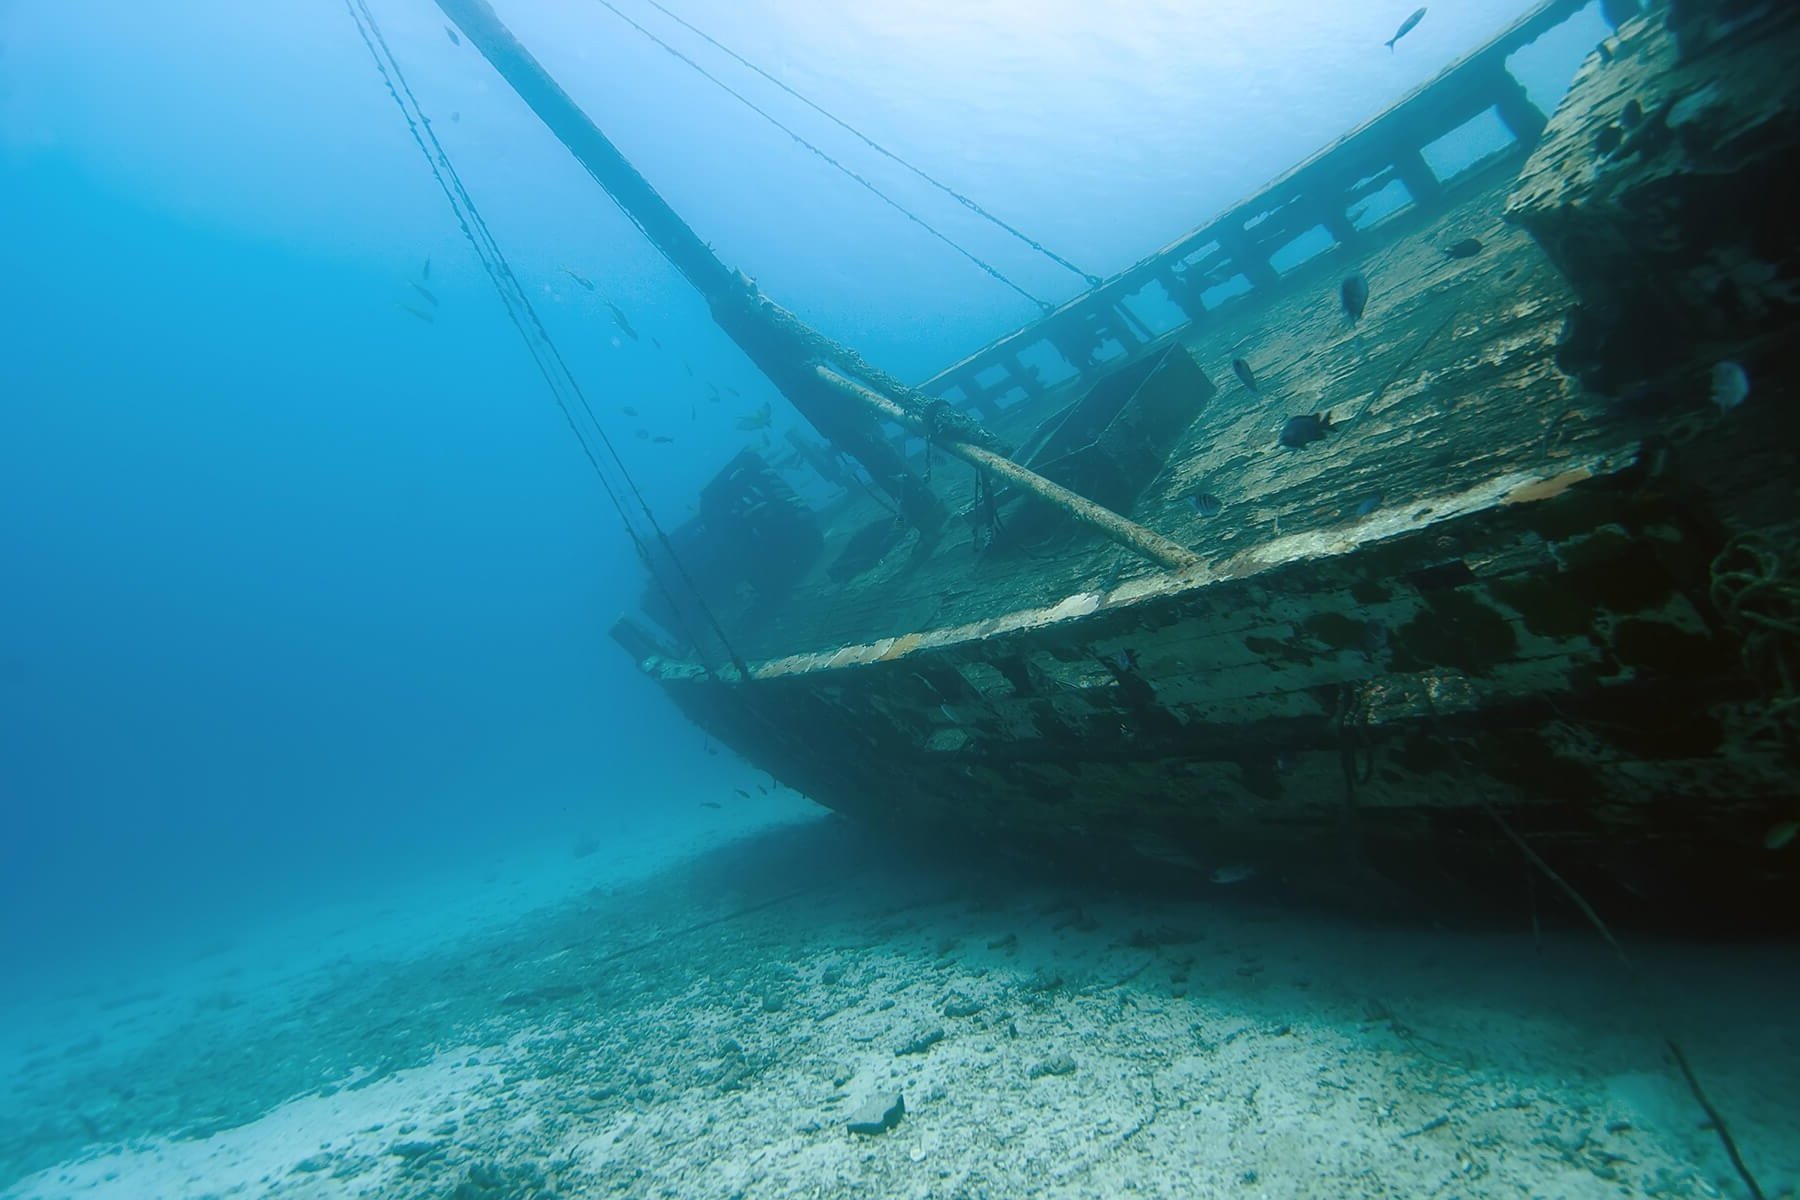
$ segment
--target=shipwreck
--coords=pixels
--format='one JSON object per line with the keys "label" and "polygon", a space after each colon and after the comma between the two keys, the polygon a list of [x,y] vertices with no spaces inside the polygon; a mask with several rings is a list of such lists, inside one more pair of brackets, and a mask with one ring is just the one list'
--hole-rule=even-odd
{"label": "shipwreck", "polygon": [[[692,520],[649,541],[644,613],[619,619],[612,636],[695,723],[761,769],[833,809],[904,835],[982,844],[1070,868],[1205,890],[1238,879],[1335,903],[1380,902],[1431,912],[1525,912],[1534,886],[1522,846],[1614,920],[1792,928],[1800,914],[1800,514],[1793,383],[1799,363],[1800,8],[1782,3],[1603,3],[1606,29],[1553,113],[1538,108],[1508,67],[1514,53],[1585,10],[1569,0],[1547,2],[1401,102],[1190,233],[930,378],[905,384],[822,337],[718,259],[479,0],[437,0],[447,16],[706,299],[714,317],[820,435],[723,463]],[[1331,413],[1329,434],[1296,450],[1276,438],[1287,417]],[[1434,148],[1473,128],[1487,148],[1448,169]],[[1359,279],[1376,283],[1352,321],[1344,304]]]}

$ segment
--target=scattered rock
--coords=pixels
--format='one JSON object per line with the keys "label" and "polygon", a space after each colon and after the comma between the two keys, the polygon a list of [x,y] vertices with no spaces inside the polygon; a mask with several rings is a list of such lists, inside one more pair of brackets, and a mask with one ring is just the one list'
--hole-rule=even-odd
{"label": "scattered rock", "polygon": [[984,1006],[981,1002],[953,990],[945,996],[940,1003],[941,1010],[947,1017],[960,1018],[972,1016],[981,1011]]}
{"label": "scattered rock", "polygon": [[389,1148],[388,1155],[411,1159],[418,1159],[434,1153],[440,1149],[440,1143],[427,1141],[408,1141],[396,1143]]}
{"label": "scattered rock", "polygon": [[860,1135],[871,1136],[887,1132],[899,1124],[905,1113],[903,1094],[899,1089],[874,1094],[850,1115],[846,1126],[849,1132]]}
{"label": "scattered rock", "polygon": [[296,1173],[312,1173],[324,1170],[331,1164],[331,1155],[321,1153],[310,1156],[298,1162],[292,1170]]}
{"label": "scattered rock", "polygon": [[896,1056],[903,1056],[924,1054],[933,1046],[946,1037],[946,1031],[940,1026],[919,1033],[895,1050]]}
{"label": "scattered rock", "polygon": [[1031,1065],[1028,1070],[1028,1078],[1035,1079],[1047,1076],[1068,1076],[1076,1070],[1077,1065],[1074,1059],[1068,1053],[1060,1053]]}

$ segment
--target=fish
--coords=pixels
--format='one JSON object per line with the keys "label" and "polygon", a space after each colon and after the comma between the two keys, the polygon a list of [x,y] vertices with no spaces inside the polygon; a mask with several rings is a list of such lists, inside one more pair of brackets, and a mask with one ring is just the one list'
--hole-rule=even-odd
{"label": "fish", "polygon": [[435,308],[439,305],[439,301],[432,292],[421,284],[415,281],[409,281],[412,288],[431,305]]}
{"label": "fish", "polygon": [[1742,365],[1734,361],[1727,360],[1716,363],[1711,374],[1711,400],[1720,410],[1722,414],[1741,405],[1749,394],[1750,386],[1747,374]]}
{"label": "fish", "polygon": [[1359,320],[1365,310],[1369,294],[1369,287],[1365,276],[1358,272],[1352,272],[1340,281],[1339,296],[1342,308],[1348,318],[1353,325]]}
{"label": "fish", "polygon": [[1376,620],[1369,620],[1364,623],[1363,647],[1370,660],[1377,660],[1389,652],[1391,644],[1391,638],[1388,628],[1383,622]]}
{"label": "fish", "polygon": [[1237,377],[1247,389],[1254,393],[1260,393],[1254,374],[1246,361],[1242,357],[1232,359],[1232,368]]}
{"label": "fish", "polygon": [[657,435],[650,440],[657,444],[669,444],[674,442],[675,438],[665,435]]}
{"label": "fish", "polygon": [[1392,52],[1397,42],[1417,26],[1426,14],[1427,10],[1425,7],[1420,7],[1404,20],[1395,33],[1385,44]]}
{"label": "fish", "polygon": [[1125,648],[1111,655],[1103,656],[1101,662],[1116,673],[1123,674],[1132,672],[1137,669],[1139,660],[1136,649]]}
{"label": "fish", "polygon": [[635,430],[635,436],[640,440],[648,440],[650,436],[649,432],[645,429],[640,429]]}
{"label": "fish", "polygon": [[706,753],[710,756],[717,756],[718,752],[717,748],[709,745],[710,746],[705,747]]}
{"label": "fish", "polygon": [[1241,865],[1216,868],[1208,876],[1209,882],[1215,885],[1228,886],[1246,881],[1254,877],[1256,873],[1255,868]]}
{"label": "fish", "polygon": [[1360,518],[1370,515],[1380,507],[1384,499],[1381,493],[1376,492],[1368,495],[1359,500],[1352,510],[1355,517]]}
{"label": "fish", "polygon": [[1301,448],[1326,436],[1332,430],[1331,413],[1290,417],[1284,424],[1278,436],[1278,441],[1281,446],[1289,448]]}
{"label": "fish", "polygon": [[606,302],[606,306],[610,311],[613,320],[620,330],[635,341],[639,339],[639,334],[631,325],[623,311],[610,302]]}
{"label": "fish", "polygon": [[582,287],[591,292],[595,290],[595,285],[587,277],[564,265],[561,270]]}
{"label": "fish", "polygon": [[1763,840],[1764,847],[1771,851],[1783,849],[1793,842],[1797,834],[1800,834],[1800,820],[1789,820],[1779,822],[1770,828]]}
{"label": "fish", "polygon": [[739,796],[745,799],[750,799],[750,793],[743,788],[739,787],[734,789],[734,792]]}
{"label": "fish", "polygon": [[422,265],[420,272],[421,279],[429,280],[431,273],[432,261],[432,257],[428,254]]}
{"label": "fish", "polygon": [[715,801],[707,801],[705,802],[701,802],[700,807],[711,809],[721,809],[722,805]]}
{"label": "fish", "polygon": [[435,318],[432,313],[404,303],[396,302],[396,306],[406,312],[427,323],[434,323]]}
{"label": "fish", "polygon": [[460,123],[460,111],[453,110],[450,114],[450,119],[452,123]]}
{"label": "fish", "polygon": [[460,47],[461,43],[461,38],[455,29],[449,25],[445,25],[444,30],[452,45]]}
{"label": "fish", "polygon": [[663,347],[659,340],[653,336],[650,340],[654,348],[661,352]]}
{"label": "fish", "polygon": [[1480,253],[1484,248],[1484,243],[1473,237],[1467,237],[1445,248],[1444,252],[1447,257],[1453,259],[1469,259]]}
{"label": "fish", "polygon": [[772,422],[772,408],[770,404],[766,403],[757,410],[736,420],[736,428],[748,431],[768,428]]}
{"label": "fish", "polygon": [[625,415],[631,417],[638,417],[639,411],[636,407],[630,406],[623,406],[620,411]]}
{"label": "fish", "polygon": [[1204,492],[1198,492],[1189,495],[1186,500],[1195,513],[1204,518],[1216,517],[1221,513],[1223,505],[1221,499],[1212,493]]}
{"label": "fish", "polygon": [[722,390],[726,393],[734,397],[739,397],[740,395],[737,389],[727,386]]}

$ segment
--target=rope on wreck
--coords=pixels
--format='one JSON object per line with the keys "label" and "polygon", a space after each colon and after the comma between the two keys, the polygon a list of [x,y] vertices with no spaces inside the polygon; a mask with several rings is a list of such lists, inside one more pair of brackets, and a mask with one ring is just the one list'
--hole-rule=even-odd
{"label": "rope on wreck", "polygon": [[511,321],[519,333],[637,553],[692,644],[698,645],[683,609],[653,559],[618,490],[609,479],[574,409],[581,410],[698,608],[744,680],[751,679],[748,667],[731,643],[603,427],[461,179],[406,78],[366,0],[345,0],[347,11],[436,182],[449,203],[460,228],[492,282]]}
{"label": "rope on wreck", "polygon": [[1789,729],[1800,709],[1800,695],[1796,691],[1794,656],[1800,645],[1800,578],[1792,562],[1756,534],[1742,534],[1731,539],[1712,561],[1709,599],[1725,625],[1739,636],[1743,665],[1753,676],[1768,681],[1777,695],[1770,701],[1763,728]]}
{"label": "rope on wreck", "polygon": [[625,23],[790,137],[795,142],[861,186],[904,217],[959,254],[994,279],[1037,306],[1044,312],[1051,312],[1055,306],[1028,291],[992,265],[964,247],[890,196],[861,174],[852,169],[760,107],[756,103],[709,72],[697,62],[624,13],[609,0],[595,0]]}
{"label": "rope on wreck", "polygon": [[1032,249],[1068,271],[1081,276],[1090,287],[1099,286],[1103,281],[1100,277],[1074,264],[989,211],[980,204],[874,140],[808,97],[667,8],[656,0],[644,0],[647,4],[735,61],[848,133],[879,154],[887,158]]}

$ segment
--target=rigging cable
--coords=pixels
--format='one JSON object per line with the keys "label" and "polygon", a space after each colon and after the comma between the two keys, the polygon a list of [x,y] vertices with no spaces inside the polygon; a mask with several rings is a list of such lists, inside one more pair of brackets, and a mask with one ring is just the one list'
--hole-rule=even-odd
{"label": "rigging cable", "polygon": [[786,134],[794,141],[854,181],[912,222],[952,249],[993,278],[1046,312],[1052,311],[1055,306],[1028,291],[992,265],[962,246],[887,194],[866,178],[850,168],[757,105],[751,100],[709,72],[697,62],[624,13],[609,0],[596,1],[645,37],[682,62]]}
{"label": "rigging cable", "polygon": [[[345,0],[347,10],[432,174],[450,204],[461,229],[493,283],[512,323],[517,329],[638,554],[678,620],[686,624],[682,608],[658,570],[617,489],[607,477],[602,464],[569,401],[571,395],[606,452],[693,600],[744,680],[750,681],[750,672],[695,583],[592,408],[434,132],[365,0]],[[699,645],[689,629],[689,641]]]}
{"label": "rigging cable", "polygon": [[647,4],[757,75],[844,130],[873,150],[894,162],[1058,265],[1080,276],[1091,286],[1099,286],[1104,280],[1053,251],[986,209],[976,201],[939,180],[838,117],[808,97],[667,8],[656,0],[643,0]]}

